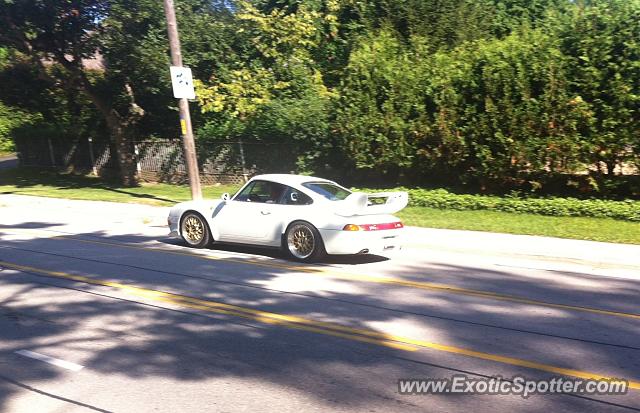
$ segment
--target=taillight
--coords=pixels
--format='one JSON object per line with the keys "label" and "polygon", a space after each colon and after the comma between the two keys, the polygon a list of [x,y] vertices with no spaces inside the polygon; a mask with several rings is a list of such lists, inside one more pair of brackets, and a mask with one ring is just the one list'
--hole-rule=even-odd
{"label": "taillight", "polygon": [[343,230],[348,231],[357,231],[361,230],[366,231],[374,231],[381,230],[396,229],[403,228],[402,222],[392,222],[394,223],[371,224],[361,224],[363,225],[348,224],[343,227]]}

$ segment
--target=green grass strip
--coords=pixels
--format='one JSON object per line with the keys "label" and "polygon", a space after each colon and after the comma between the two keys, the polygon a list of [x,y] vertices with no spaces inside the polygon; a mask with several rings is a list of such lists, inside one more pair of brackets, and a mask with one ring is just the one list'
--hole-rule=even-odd
{"label": "green grass strip", "polygon": [[408,207],[397,214],[406,225],[448,229],[485,231],[516,234],[533,235],[607,242],[634,244],[640,244],[640,223],[603,218],[581,217],[554,217],[530,214],[509,213],[498,211],[469,211],[446,210],[424,207]]}

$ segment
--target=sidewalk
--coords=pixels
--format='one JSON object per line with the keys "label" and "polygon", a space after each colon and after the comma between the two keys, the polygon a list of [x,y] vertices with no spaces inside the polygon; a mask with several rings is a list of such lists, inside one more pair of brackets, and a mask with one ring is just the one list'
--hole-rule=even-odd
{"label": "sidewalk", "polygon": [[450,254],[462,254],[488,258],[506,265],[516,265],[539,269],[574,272],[586,272],[590,274],[640,279],[640,245],[620,244],[524,235],[518,235],[486,232],[407,227],[407,248],[428,250]]}

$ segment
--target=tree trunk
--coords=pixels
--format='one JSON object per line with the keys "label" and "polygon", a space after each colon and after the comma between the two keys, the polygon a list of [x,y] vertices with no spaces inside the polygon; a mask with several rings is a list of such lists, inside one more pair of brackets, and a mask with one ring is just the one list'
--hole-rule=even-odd
{"label": "tree trunk", "polygon": [[113,107],[108,106],[104,100],[93,91],[91,85],[84,74],[81,77],[84,90],[99,111],[104,117],[116,150],[116,157],[119,169],[121,182],[124,186],[130,187],[138,185],[136,163],[134,157],[134,150],[132,141],[129,132],[129,121],[124,119]]}
{"label": "tree trunk", "polygon": [[120,177],[122,185],[128,187],[138,186],[136,162],[134,156],[133,144],[127,132],[126,128],[119,124],[118,126],[111,128],[111,135],[116,147],[116,154],[120,173]]}
{"label": "tree trunk", "polygon": [[607,175],[609,176],[613,176],[615,168],[617,165],[616,159],[610,159],[612,158],[605,160],[605,163],[607,167]]}

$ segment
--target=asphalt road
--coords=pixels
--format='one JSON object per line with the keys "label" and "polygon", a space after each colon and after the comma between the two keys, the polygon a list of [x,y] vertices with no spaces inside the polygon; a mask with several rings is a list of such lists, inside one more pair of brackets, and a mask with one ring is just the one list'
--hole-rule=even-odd
{"label": "asphalt road", "polygon": [[[0,195],[0,405],[1,412],[315,412],[613,412],[640,411],[640,278],[632,274],[633,262],[617,270],[629,272],[627,277],[592,275],[586,266],[567,271],[547,269],[548,259],[537,266],[514,264],[514,257],[428,248],[438,240],[412,237],[410,246],[389,260],[379,257],[334,258],[320,265],[301,265],[284,260],[277,252],[241,247],[191,250],[166,237],[165,208]],[[471,378],[524,376],[528,379],[587,377],[625,378],[635,387],[623,395],[546,394],[533,396],[449,394],[399,395],[399,378],[447,378],[463,374]]]}

